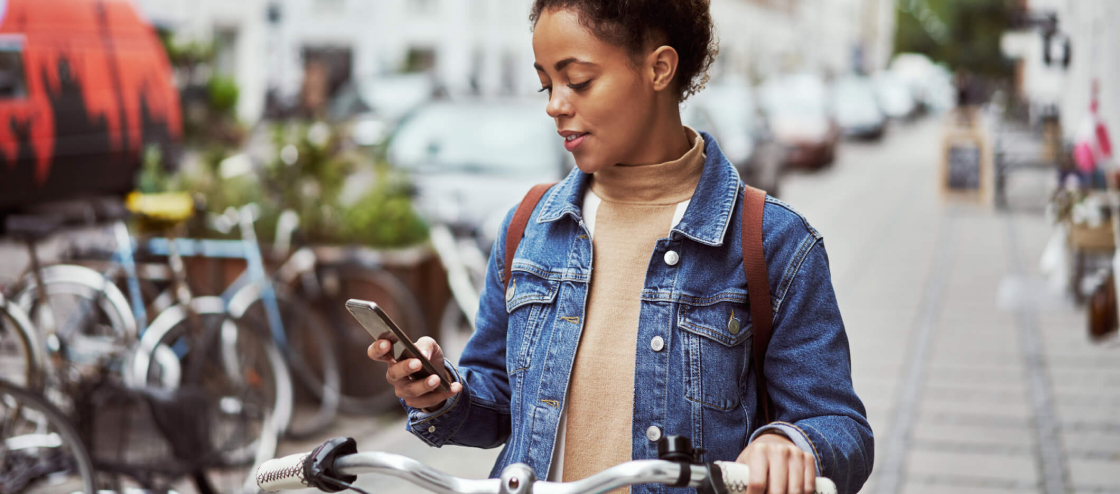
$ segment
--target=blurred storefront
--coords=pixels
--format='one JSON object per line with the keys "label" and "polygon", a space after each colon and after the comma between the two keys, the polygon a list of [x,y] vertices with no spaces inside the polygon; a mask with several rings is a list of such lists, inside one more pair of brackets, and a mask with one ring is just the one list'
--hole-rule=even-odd
{"label": "blurred storefront", "polygon": [[1072,141],[1078,129],[1077,123],[1083,121],[1090,110],[1090,101],[1093,82],[1097,81],[1101,89],[1099,97],[1099,113],[1102,119],[1115,125],[1120,122],[1120,94],[1116,89],[1120,84],[1120,3],[1113,0],[1020,0],[1015,29],[1004,36],[1002,45],[1005,55],[1018,60],[1017,81],[1019,96],[1029,103],[1033,118],[1043,115],[1051,108],[1056,109],[1061,120],[1065,141]]}

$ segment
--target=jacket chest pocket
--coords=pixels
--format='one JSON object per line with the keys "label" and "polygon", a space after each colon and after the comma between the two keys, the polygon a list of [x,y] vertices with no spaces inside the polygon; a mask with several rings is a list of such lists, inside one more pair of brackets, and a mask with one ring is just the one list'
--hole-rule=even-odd
{"label": "jacket chest pocket", "polygon": [[560,282],[539,276],[531,272],[517,270],[515,266],[510,283],[506,290],[505,297],[509,317],[507,329],[507,352],[512,350],[516,352],[507,354],[507,373],[511,375],[530,368],[534,349],[537,345],[544,323],[554,311],[552,310],[560,287]]}
{"label": "jacket chest pocket", "polygon": [[727,411],[738,407],[746,390],[746,371],[750,362],[750,342],[752,330],[744,303],[728,302],[718,302],[710,305],[694,305],[680,304],[678,314],[678,324],[686,368],[682,374],[686,379],[686,398],[712,409]]}

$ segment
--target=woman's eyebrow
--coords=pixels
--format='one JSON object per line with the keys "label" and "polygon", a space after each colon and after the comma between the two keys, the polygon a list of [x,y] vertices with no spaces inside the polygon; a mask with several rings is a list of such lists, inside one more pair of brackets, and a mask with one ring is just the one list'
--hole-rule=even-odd
{"label": "woman's eyebrow", "polygon": [[[597,64],[588,61],[580,60],[574,57],[569,57],[560,61],[555,64],[555,70],[558,71],[563,70],[568,64],[575,63],[595,66]],[[533,64],[537,71],[544,72],[544,68],[538,63],[534,62]]]}

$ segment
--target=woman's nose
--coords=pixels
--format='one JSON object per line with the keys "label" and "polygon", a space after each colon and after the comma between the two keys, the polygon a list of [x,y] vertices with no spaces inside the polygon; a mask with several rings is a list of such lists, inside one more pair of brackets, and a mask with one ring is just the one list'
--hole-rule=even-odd
{"label": "woman's nose", "polygon": [[570,103],[559,91],[552,94],[546,107],[546,113],[552,118],[558,118],[562,116],[568,117],[572,116],[572,107]]}

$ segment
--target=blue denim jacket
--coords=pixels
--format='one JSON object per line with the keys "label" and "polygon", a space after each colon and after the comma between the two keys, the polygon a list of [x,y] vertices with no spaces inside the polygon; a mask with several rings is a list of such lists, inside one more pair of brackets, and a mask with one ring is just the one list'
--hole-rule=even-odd
{"label": "blue denim jacket", "polygon": [[[790,206],[768,197],[764,215],[764,242],[773,308],[773,333],[764,364],[776,422],[761,427],[751,360],[752,333],[741,247],[742,181],[710,135],[702,132],[707,160],[694,196],[681,221],[656,246],[645,276],[635,358],[632,459],[657,458],[655,437],[669,434],[689,436],[695,447],[705,449],[704,461],[735,460],[750,441],[766,430],[782,433],[816,457],[818,473],[834,480],[842,493],[856,493],[867,479],[873,464],[873,438],[863,404],[853,390],[848,342],[831,281],[827,255],[820,234]],[[542,478],[547,478],[562,409],[580,336],[592,270],[592,244],[580,212],[589,177],[577,169],[546,193],[534,211],[513,260],[508,291],[503,285],[505,236],[513,211],[507,215],[491,255],[477,319],[477,327],[457,366],[446,363],[452,378],[463,384],[463,390],[432,413],[408,407],[408,430],[432,446],[451,444],[487,448],[505,445],[490,476],[496,477],[507,464],[526,462]],[[632,493],[681,492],[685,489],[653,485],[632,487]],[[673,266],[664,261],[666,251],[677,251],[680,260]],[[664,344],[650,346],[655,336]]]}

